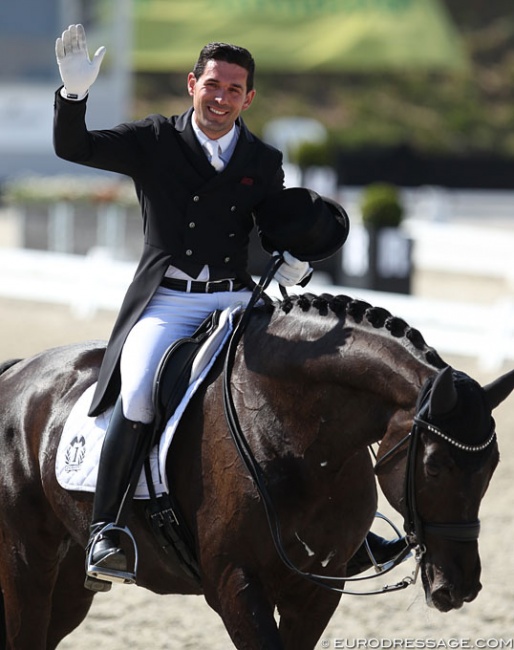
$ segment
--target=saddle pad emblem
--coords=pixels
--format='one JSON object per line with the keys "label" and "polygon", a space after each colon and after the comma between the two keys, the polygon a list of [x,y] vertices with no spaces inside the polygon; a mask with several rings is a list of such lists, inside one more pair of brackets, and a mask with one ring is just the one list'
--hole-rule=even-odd
{"label": "saddle pad emblem", "polygon": [[70,472],[79,471],[84,461],[86,450],[86,441],[84,436],[75,436],[67,447],[64,452],[64,472]]}

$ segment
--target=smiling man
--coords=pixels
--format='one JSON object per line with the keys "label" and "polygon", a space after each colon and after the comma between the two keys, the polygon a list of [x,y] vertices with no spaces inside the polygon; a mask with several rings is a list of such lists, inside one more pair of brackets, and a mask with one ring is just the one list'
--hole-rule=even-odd
{"label": "smiling man", "polygon": [[194,119],[199,128],[211,139],[217,139],[225,135],[232,130],[241,112],[249,108],[255,95],[253,87],[253,78],[254,68],[253,59],[249,53],[241,48],[236,49],[243,51],[245,67],[241,67],[239,64],[223,60],[217,60],[210,57],[220,53],[223,49],[234,47],[215,43],[207,46],[203,49],[193,72],[188,74],[188,90],[193,99]]}
{"label": "smiling man", "polygon": [[[145,243],[141,261],[123,302],[106,351],[90,411],[92,417],[115,405],[101,454],[86,569],[86,587],[96,590],[108,590],[111,581],[130,582],[134,580],[119,542],[120,527],[113,530],[111,524],[124,525],[123,498],[131,475],[139,462],[154,419],[152,393],[154,374],[162,356],[173,341],[190,335],[211,312],[249,300],[253,283],[247,271],[249,233],[254,225],[253,214],[265,200],[283,191],[282,154],[250,133],[240,116],[254,101],[254,60],[246,48],[215,42],[204,47],[193,70],[186,79],[193,106],[181,116],[152,115],[143,120],[122,124],[111,129],[88,131],[85,120],[88,93],[98,74],[106,48],[100,48],[90,61],[83,25],[71,25],[56,42],[56,55],[63,84],[55,96],[54,143],[56,155],[76,163],[128,175],[133,179],[141,207]],[[285,261],[274,277],[283,285],[290,286],[309,279],[310,265],[285,251]],[[304,198],[311,208],[310,194]]]}

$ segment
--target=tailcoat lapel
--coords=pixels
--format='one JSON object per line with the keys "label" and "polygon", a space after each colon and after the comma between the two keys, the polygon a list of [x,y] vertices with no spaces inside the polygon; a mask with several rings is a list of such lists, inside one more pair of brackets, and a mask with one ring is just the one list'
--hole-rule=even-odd
{"label": "tailcoat lapel", "polygon": [[178,117],[175,123],[175,129],[184,144],[183,151],[186,158],[193,168],[205,179],[209,179],[217,175],[216,170],[212,167],[195,134],[191,124],[191,120],[193,109],[193,107]]}

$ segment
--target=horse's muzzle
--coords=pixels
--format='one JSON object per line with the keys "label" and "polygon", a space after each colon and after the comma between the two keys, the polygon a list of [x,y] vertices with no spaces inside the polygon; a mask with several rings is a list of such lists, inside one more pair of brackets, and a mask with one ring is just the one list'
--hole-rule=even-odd
{"label": "horse's muzzle", "polygon": [[430,595],[430,601],[426,600],[438,610],[442,612],[447,612],[451,610],[461,608],[465,602],[470,602],[476,598],[482,586],[479,582],[476,588],[464,595],[462,595],[455,590],[452,586],[435,589]]}
{"label": "horse's muzzle", "polygon": [[441,612],[447,612],[452,610],[461,608],[465,603],[473,601],[478,595],[482,587],[477,575],[476,580],[466,581],[467,584],[460,585],[449,581],[442,575],[438,575],[432,578],[430,568],[424,565],[422,573],[422,577],[427,605],[434,607]]}

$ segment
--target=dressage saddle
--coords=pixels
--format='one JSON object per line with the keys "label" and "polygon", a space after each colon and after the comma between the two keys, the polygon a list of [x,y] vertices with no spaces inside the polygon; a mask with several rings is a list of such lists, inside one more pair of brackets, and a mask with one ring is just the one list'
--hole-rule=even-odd
{"label": "dressage saddle", "polygon": [[154,382],[153,399],[156,414],[155,427],[155,436],[160,436],[170,418],[180,403],[190,383],[193,364],[204,343],[218,326],[221,312],[217,310],[208,316],[191,336],[177,340],[165,352],[157,369]]}

